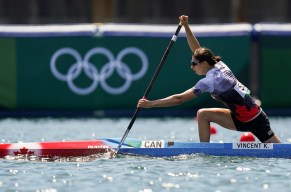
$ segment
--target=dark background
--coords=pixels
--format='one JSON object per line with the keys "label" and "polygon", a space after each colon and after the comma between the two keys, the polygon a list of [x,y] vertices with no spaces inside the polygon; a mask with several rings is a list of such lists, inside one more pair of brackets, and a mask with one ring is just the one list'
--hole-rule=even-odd
{"label": "dark background", "polygon": [[191,17],[190,24],[229,23],[246,22],[250,23],[267,22],[291,22],[291,1],[287,0],[0,0],[0,24],[55,24],[88,23],[139,23],[154,24],[174,24],[178,22],[178,16],[185,14]]}

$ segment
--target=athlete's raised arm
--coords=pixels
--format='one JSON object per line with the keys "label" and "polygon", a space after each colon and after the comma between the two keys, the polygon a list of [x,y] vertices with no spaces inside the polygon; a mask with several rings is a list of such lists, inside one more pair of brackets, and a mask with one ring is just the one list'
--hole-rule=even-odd
{"label": "athlete's raised arm", "polygon": [[192,32],[189,26],[188,21],[188,16],[184,15],[183,15],[179,17],[181,23],[184,27],[186,33],[187,39],[189,46],[191,49],[194,54],[194,52],[195,50],[200,47],[200,45],[198,41]]}

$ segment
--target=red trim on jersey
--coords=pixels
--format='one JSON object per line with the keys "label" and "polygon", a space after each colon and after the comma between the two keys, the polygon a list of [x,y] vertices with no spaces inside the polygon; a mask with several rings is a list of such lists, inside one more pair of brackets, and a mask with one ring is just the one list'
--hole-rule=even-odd
{"label": "red trim on jersey", "polygon": [[234,104],[234,105],[236,109],[235,111],[235,115],[238,120],[242,122],[246,122],[250,121],[256,117],[259,113],[260,111],[260,107],[258,106],[251,108],[251,110],[248,110],[245,105],[241,106],[237,105]]}

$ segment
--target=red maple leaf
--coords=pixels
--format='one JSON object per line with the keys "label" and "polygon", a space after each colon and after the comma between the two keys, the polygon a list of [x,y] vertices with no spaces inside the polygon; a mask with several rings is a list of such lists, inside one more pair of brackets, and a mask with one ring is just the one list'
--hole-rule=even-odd
{"label": "red maple leaf", "polygon": [[20,149],[18,150],[20,151],[15,151],[13,152],[15,156],[16,155],[31,155],[35,153],[32,151],[28,151],[28,149],[24,147]]}

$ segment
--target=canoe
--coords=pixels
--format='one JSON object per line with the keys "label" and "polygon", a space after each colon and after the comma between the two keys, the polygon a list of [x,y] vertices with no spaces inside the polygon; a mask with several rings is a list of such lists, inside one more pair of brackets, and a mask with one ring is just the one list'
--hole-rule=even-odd
{"label": "canoe", "polygon": [[[209,143],[187,142],[175,141],[153,140],[143,140],[127,138],[118,153],[122,154],[143,156],[160,157],[169,157],[174,156],[198,154],[220,156],[237,156],[246,157],[269,158],[291,158],[291,144],[256,143]],[[103,139],[91,140],[51,142],[42,142],[20,143],[4,143],[0,144],[0,158],[3,158],[7,156],[18,156],[29,155],[41,157],[81,157],[105,153],[115,150],[120,142],[120,138],[101,138]]]}

